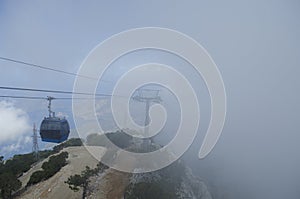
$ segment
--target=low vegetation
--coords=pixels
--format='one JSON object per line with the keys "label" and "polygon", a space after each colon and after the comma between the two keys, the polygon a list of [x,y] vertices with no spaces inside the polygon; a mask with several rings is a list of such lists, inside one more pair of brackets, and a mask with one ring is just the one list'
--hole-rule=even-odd
{"label": "low vegetation", "polygon": [[121,130],[122,131],[111,132],[103,134],[91,134],[87,136],[86,141],[87,145],[92,146],[100,146],[107,147],[105,140],[105,136],[113,143],[119,147],[125,149],[123,148],[128,148],[132,143],[132,139],[134,138]]}
{"label": "low vegetation", "polygon": [[174,198],[176,197],[175,192],[172,192],[165,190],[166,185],[162,182],[142,182],[135,184],[135,185],[130,193],[127,192],[124,197],[124,199],[154,199],[152,198],[167,199]]}
{"label": "low vegetation", "polygon": [[52,156],[49,158],[49,161],[43,163],[42,168],[44,170],[40,170],[33,173],[30,178],[26,186],[29,186],[38,183],[51,177],[59,171],[60,171],[61,168],[67,164],[66,158],[67,160],[68,156],[68,153],[66,152],[62,152],[58,155]]}
{"label": "low vegetation", "polygon": [[[16,191],[20,189],[22,185],[18,178],[20,176],[25,172],[26,172],[30,169],[32,164],[33,164],[37,161],[34,156],[33,153],[27,153],[29,154],[16,155],[12,158],[6,161],[4,161],[4,157],[2,155],[0,158],[0,198],[12,198],[12,194]],[[49,151],[41,151],[41,157],[45,157],[49,155]]]}
{"label": "low vegetation", "polygon": [[89,181],[89,178],[94,175],[96,175],[100,173],[103,173],[106,169],[110,168],[100,162],[96,165],[98,166],[94,169],[89,168],[91,167],[86,166],[86,170],[82,171],[80,175],[79,174],[71,175],[65,183],[68,184],[70,189],[76,192],[80,190],[79,189],[81,186],[83,189],[83,198],[87,197],[86,196],[86,193]]}
{"label": "low vegetation", "polygon": [[[3,156],[0,156],[0,198],[6,199],[7,198],[12,198],[12,195],[21,188],[22,184],[18,179],[18,177],[22,176],[24,172],[27,172],[32,166],[39,161],[47,158],[50,156],[60,152],[64,148],[74,146],[83,146],[83,141],[79,138],[72,138],[56,146],[51,150],[47,150],[39,151],[39,159],[36,159],[36,156],[32,153],[14,155],[13,157],[5,161]],[[66,159],[67,155],[64,153],[57,157],[53,156],[53,159],[52,156],[48,162],[43,164],[43,170],[33,173],[30,179],[30,183],[26,186],[37,183],[50,177],[56,173],[58,168],[61,169],[62,165],[66,164]],[[61,164],[59,164],[57,158],[62,160]]]}
{"label": "low vegetation", "polygon": [[79,138],[71,138],[67,140],[67,141],[53,147],[53,153],[57,153],[61,151],[63,149],[68,147],[77,146],[83,146],[83,140]]}
{"label": "low vegetation", "polygon": [[21,183],[14,174],[10,173],[2,173],[0,176],[0,198],[6,199],[7,198],[12,198],[12,193],[20,188],[22,184]]}
{"label": "low vegetation", "polygon": [[[173,199],[178,198],[176,191],[180,186],[182,179],[184,176],[184,165],[179,161],[177,161],[165,168],[158,171],[150,172],[145,175],[151,176],[158,176],[160,177],[157,179],[148,180],[142,181],[136,183],[132,183],[127,187],[124,195],[124,199],[137,199],[135,198],[144,199],[149,199],[156,198],[167,199],[171,198]],[[143,175],[145,174],[133,174],[136,175]]]}

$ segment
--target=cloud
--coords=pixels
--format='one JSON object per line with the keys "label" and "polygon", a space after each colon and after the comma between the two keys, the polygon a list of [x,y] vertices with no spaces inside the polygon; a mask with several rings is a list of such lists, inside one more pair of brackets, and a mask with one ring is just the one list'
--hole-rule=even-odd
{"label": "cloud", "polygon": [[20,136],[15,142],[1,147],[0,152],[1,155],[8,156],[12,155],[13,153],[21,151],[25,149],[26,151],[26,146],[28,146],[28,145],[32,140],[30,136]]}
{"label": "cloud", "polygon": [[62,112],[58,112],[56,115],[56,117],[65,118],[69,118],[69,115],[66,113]]}
{"label": "cloud", "polygon": [[27,141],[29,140],[25,137],[30,134],[31,124],[30,126],[28,115],[22,109],[15,107],[13,103],[5,101],[0,101],[0,145],[7,144],[11,144],[11,142],[16,142],[16,144],[14,144],[10,145],[10,146],[12,150],[18,148],[18,142],[20,145],[20,138],[26,139],[22,141]]}

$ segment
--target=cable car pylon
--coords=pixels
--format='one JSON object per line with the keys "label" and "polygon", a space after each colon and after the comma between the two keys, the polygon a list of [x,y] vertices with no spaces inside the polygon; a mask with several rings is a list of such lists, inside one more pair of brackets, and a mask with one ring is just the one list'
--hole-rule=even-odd
{"label": "cable car pylon", "polygon": [[39,160],[39,153],[38,138],[39,136],[37,135],[37,131],[35,123],[33,125],[33,133],[32,137],[33,145],[32,149],[35,159],[35,160]]}

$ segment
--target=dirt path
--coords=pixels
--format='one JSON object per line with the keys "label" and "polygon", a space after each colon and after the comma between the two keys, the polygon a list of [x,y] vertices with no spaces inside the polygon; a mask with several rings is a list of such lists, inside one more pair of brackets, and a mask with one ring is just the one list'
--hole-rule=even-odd
{"label": "dirt path", "polygon": [[[89,184],[89,186],[91,189],[92,193],[88,197],[88,199],[123,199],[125,190],[129,183],[130,174],[128,173],[121,172],[113,169],[108,169],[107,171],[100,176],[92,178]],[[118,152],[117,154],[118,157],[113,161],[118,161],[117,163],[123,166],[124,168],[127,167],[127,169],[133,169],[134,167],[135,160],[126,158],[119,158],[122,157]]]}
{"label": "dirt path", "polygon": [[110,172],[107,176],[110,180],[109,180],[107,185],[111,188],[108,192],[107,195],[107,199],[120,199],[124,197],[124,194],[125,190],[129,183],[129,174],[125,173],[123,173],[113,170],[115,171]]}
{"label": "dirt path", "polygon": [[129,178],[130,174],[121,172],[112,169],[108,169],[101,177],[92,178],[90,184],[90,188],[94,190],[92,190],[92,195],[88,195],[88,199],[122,199],[124,195],[125,188],[128,186],[129,182]]}

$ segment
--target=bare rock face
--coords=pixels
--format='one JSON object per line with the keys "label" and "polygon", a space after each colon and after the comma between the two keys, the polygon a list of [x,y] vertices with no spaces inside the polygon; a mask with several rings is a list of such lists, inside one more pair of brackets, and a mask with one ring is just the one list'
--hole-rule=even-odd
{"label": "bare rock face", "polygon": [[190,168],[186,168],[185,176],[182,180],[181,185],[177,192],[178,198],[183,199],[187,198],[196,199],[210,199],[212,198],[209,192],[205,183],[198,178],[193,175],[191,170]]}
{"label": "bare rock face", "polygon": [[205,183],[198,178],[193,175],[191,169],[185,166],[182,162],[179,161],[174,163],[168,167],[158,171],[146,173],[138,174],[132,174],[130,178],[130,182],[124,194],[124,199],[130,199],[137,198],[146,199],[150,198],[165,199],[171,198],[176,199],[211,199],[211,196],[209,192]]}
{"label": "bare rock face", "polygon": [[[144,199],[211,199],[211,196],[204,182],[194,176],[190,168],[187,167],[182,161],[178,160],[166,168],[157,171],[146,173],[124,173],[110,168],[99,174],[91,177],[89,180],[86,198],[97,199],[137,199],[135,198]],[[92,156],[84,147],[73,147],[65,149],[69,154],[69,164],[62,168],[57,174],[45,181],[41,182],[36,185],[27,188],[24,193],[21,194],[19,198],[76,198],[82,198],[82,188],[77,192],[72,191],[65,182],[71,174],[72,175],[82,172],[86,166],[93,168],[97,166],[97,161]],[[21,177],[23,183],[26,184],[32,172],[38,170],[41,166],[42,162],[33,168],[26,174]],[[106,149],[103,148],[101,156],[106,153]]]}

